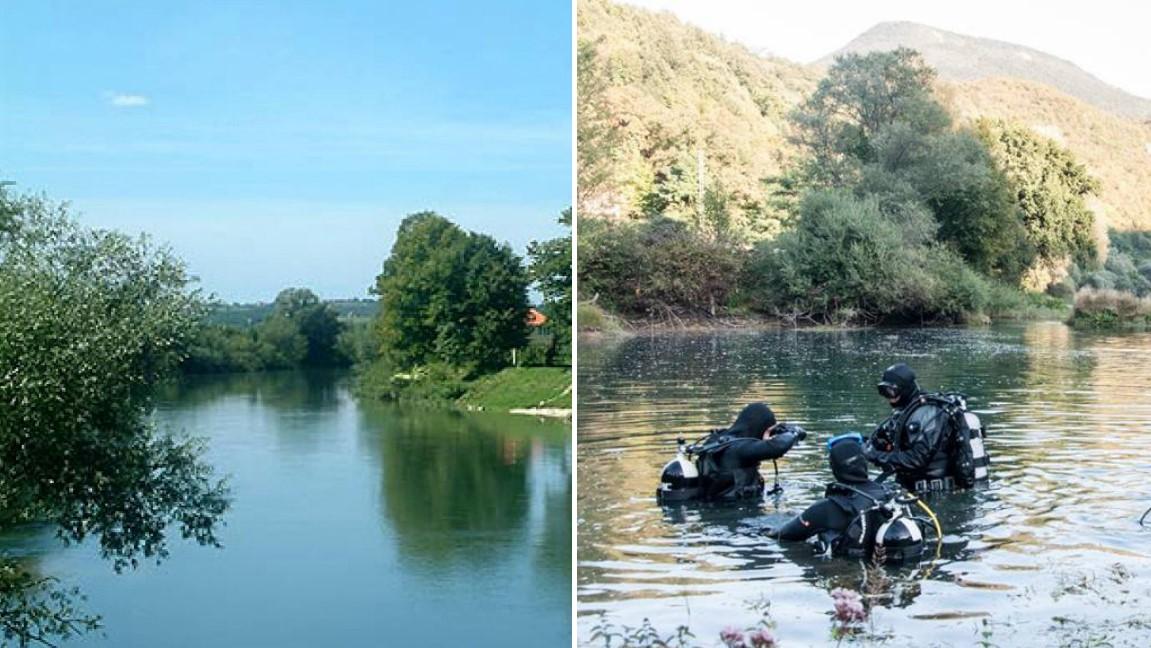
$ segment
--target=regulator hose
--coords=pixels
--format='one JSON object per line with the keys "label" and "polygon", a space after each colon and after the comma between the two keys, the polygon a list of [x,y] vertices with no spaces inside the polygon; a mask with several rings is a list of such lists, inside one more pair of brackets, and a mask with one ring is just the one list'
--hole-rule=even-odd
{"label": "regulator hose", "polygon": [[935,514],[922,500],[917,497],[915,503],[927,513],[933,524],[937,534],[937,538],[941,540],[943,536],[940,524]]}
{"label": "regulator hose", "polygon": [[1139,524],[1142,526],[1146,526],[1144,523],[1145,519],[1147,518],[1148,514],[1151,514],[1151,508],[1148,508],[1139,519]]}

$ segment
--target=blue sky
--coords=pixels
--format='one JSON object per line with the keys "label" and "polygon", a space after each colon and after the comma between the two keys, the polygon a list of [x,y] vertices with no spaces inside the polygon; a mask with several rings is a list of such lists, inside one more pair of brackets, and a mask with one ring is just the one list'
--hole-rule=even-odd
{"label": "blue sky", "polygon": [[228,301],[270,300],[284,286],[308,286],[325,298],[364,296],[393,244],[395,228],[407,213],[431,209],[469,229],[487,232],[523,251],[528,241],[564,234],[555,219],[571,202],[571,64],[570,3],[537,1],[435,2],[148,2],[5,0],[0,29],[0,178],[16,181],[17,188],[71,201],[85,224],[148,234],[183,256],[202,288]]}

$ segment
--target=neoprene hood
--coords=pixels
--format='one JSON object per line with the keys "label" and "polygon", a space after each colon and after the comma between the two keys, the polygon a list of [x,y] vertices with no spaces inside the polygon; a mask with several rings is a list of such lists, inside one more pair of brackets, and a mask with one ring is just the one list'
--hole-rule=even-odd
{"label": "neoprene hood", "polygon": [[770,407],[764,403],[751,403],[742,410],[733,424],[727,429],[727,434],[734,437],[751,438],[761,438],[767,429],[776,424],[776,418]]}
{"label": "neoprene hood", "polygon": [[898,408],[905,407],[920,390],[915,373],[907,364],[899,363],[886,368],[878,385],[881,392],[886,388],[890,388],[899,399],[892,406]]}

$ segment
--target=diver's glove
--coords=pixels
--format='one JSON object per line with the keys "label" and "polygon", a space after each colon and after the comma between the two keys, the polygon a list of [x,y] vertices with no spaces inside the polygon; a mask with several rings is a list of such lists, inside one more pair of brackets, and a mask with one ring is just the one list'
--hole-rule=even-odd
{"label": "diver's glove", "polygon": [[807,433],[802,427],[798,425],[786,423],[780,423],[775,429],[772,434],[772,436],[787,433],[791,433],[795,435],[799,441],[805,440]]}
{"label": "diver's glove", "polygon": [[879,466],[885,470],[888,470],[888,465],[881,461],[880,458],[881,452],[875,448],[873,444],[869,441],[863,445],[863,455],[868,461]]}

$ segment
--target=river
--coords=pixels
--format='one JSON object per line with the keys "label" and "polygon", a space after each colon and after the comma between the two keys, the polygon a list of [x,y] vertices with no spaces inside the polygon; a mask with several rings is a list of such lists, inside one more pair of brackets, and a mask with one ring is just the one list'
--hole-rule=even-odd
{"label": "river", "polygon": [[[581,340],[579,362],[577,631],[582,645],[604,645],[596,630],[638,628],[646,620],[664,638],[686,624],[701,646],[719,645],[719,631],[770,621],[781,645],[825,645],[830,636],[833,587],[864,591],[873,601],[870,619],[856,639],[866,644],[933,646],[1002,645],[1151,645],[1151,531],[1136,522],[1151,502],[1151,334],[1103,335],[1076,332],[1059,323],[1031,323],[996,328],[736,332],[641,335],[623,340]],[[873,388],[883,368],[899,360],[913,365],[924,388],[964,391],[988,428],[993,480],[984,489],[931,499],[946,534],[941,546],[918,564],[867,572],[857,561],[815,558],[807,547],[782,547],[762,534],[819,497],[829,477],[824,440],[850,429],[868,434],[889,410]],[[751,506],[657,506],[653,496],[661,466],[673,456],[677,434],[693,439],[708,428],[728,424],[743,404],[758,400],[769,402],[781,419],[801,423],[811,434],[779,462],[784,494]],[[771,463],[762,470],[771,482]]]}
{"label": "river", "polygon": [[478,646],[567,645],[571,631],[571,438],[569,425],[526,418],[361,404],[351,396],[346,374],[288,373],[194,379],[166,393],[155,413],[156,425],[208,439],[208,461],[229,478],[234,500],[222,533],[223,549],[204,548],[175,538],[169,559],[117,575],[91,542],[65,548],[48,529],[24,529],[0,538],[0,549],[34,562],[38,571],[78,587],[87,597],[84,609],[103,616],[104,630],[65,643],[69,646],[236,646],[253,647],[457,645]]}

